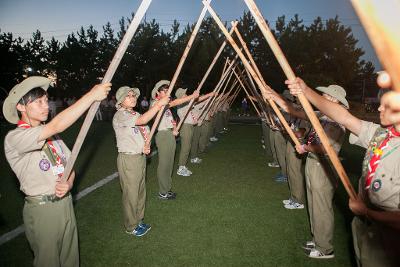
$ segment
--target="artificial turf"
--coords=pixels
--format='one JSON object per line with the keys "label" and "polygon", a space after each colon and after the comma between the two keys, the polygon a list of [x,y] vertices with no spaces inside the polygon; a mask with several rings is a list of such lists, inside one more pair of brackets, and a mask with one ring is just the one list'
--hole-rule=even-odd
{"label": "artificial turf", "polygon": [[[195,173],[189,177],[173,176],[173,190],[178,193],[177,199],[172,201],[157,200],[158,185],[155,173],[157,164],[157,155],[148,161],[147,182],[146,223],[152,224],[152,229],[146,236],[138,238],[125,234],[122,221],[121,196],[118,178],[76,202],[75,206],[79,235],[81,266],[346,266],[354,266],[350,225],[351,216],[347,207],[347,196],[340,184],[335,201],[335,233],[334,238],[335,258],[330,260],[317,260],[306,257],[300,246],[302,242],[310,239],[308,222],[306,210],[285,210],[281,202],[288,197],[288,187],[286,183],[275,183],[272,178],[279,170],[267,167],[265,155],[260,143],[261,133],[261,125],[230,125],[230,132],[221,136],[219,141],[211,146],[206,154],[202,155],[203,161],[200,165],[187,165]],[[94,123],[80,155],[76,166],[78,177],[74,191],[79,191],[100,179],[116,171],[116,151],[114,143],[114,136],[110,123]],[[21,217],[23,200],[14,177],[2,159],[1,200],[0,212],[2,219],[0,229],[0,235],[22,224]],[[24,234],[0,246],[0,266],[30,266],[33,258]],[[363,151],[346,145],[343,150],[344,165],[353,181],[358,174]],[[77,132],[78,126],[63,135],[66,142],[71,145]]]}

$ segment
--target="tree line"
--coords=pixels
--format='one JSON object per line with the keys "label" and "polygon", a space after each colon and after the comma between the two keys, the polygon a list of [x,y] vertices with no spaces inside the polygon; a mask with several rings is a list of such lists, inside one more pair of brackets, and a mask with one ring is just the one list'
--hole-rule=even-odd
{"label": "tree line", "polygon": [[[14,37],[13,33],[0,32],[0,55],[4,62],[0,66],[0,87],[7,92],[18,82],[28,75],[56,76],[57,88],[51,94],[65,97],[80,96],[95,84],[99,82],[106,71],[118,46],[126,31],[131,19],[123,17],[119,21],[119,30],[114,30],[109,22],[102,27],[102,34],[90,26],[69,34],[64,42],[55,39],[45,40],[38,29],[29,40]],[[278,17],[272,31],[295,72],[313,86],[333,84],[339,84],[346,88],[349,96],[355,98],[362,95],[360,81],[373,79],[375,75],[372,63],[361,59],[364,51],[356,45],[358,41],[353,35],[350,27],[343,25],[338,17],[325,20],[318,17],[309,25],[305,25],[302,19],[297,14],[287,22],[285,16]],[[139,87],[143,95],[149,96],[153,86],[159,79],[171,79],[194,26],[189,24],[182,28],[176,20],[169,30],[163,30],[155,20],[142,22],[127,50],[113,79],[113,90],[123,85]],[[223,41],[224,37],[211,17],[204,20],[181,73],[177,86],[184,87],[194,90],[201,79]],[[285,76],[253,18],[250,12],[244,12],[239,21],[239,29],[268,84],[279,92],[285,88],[283,83]],[[211,91],[220,76],[224,60],[219,60],[203,88],[204,92]],[[234,56],[234,51],[227,45],[223,57]]]}

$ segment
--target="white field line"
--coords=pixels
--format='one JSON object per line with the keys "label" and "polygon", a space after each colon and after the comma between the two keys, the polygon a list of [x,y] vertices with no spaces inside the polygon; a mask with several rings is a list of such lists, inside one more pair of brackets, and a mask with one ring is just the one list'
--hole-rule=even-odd
{"label": "white field line", "polygon": [[[102,179],[91,186],[88,187],[84,189],[75,195],[73,197],[74,201],[77,201],[95,190],[103,186],[118,177],[118,172],[116,172]],[[4,234],[0,236],[0,246],[9,241],[15,238],[19,235],[23,233],[24,233],[25,230],[24,223],[13,230]],[[155,150],[147,157],[150,158],[157,154],[157,150]]]}

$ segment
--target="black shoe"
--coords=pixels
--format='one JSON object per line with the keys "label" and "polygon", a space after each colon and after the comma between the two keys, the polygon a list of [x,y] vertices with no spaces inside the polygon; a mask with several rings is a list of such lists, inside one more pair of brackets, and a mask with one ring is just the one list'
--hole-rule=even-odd
{"label": "black shoe", "polygon": [[177,195],[178,194],[172,191],[168,191],[167,194],[172,197],[175,198],[176,198]]}
{"label": "black shoe", "polygon": [[172,200],[176,198],[176,194],[175,196],[171,194],[170,195],[168,191],[167,193],[163,194],[164,193],[159,193],[158,196],[159,199],[164,200]]}

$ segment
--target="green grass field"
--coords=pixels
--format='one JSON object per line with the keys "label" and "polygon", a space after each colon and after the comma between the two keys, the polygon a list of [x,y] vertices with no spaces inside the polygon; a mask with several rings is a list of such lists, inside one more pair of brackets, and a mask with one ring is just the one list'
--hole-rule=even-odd
{"label": "green grass field", "polygon": [[[146,222],[152,224],[152,230],[144,237],[138,238],[124,234],[121,206],[121,195],[118,178],[75,203],[75,209],[79,231],[81,266],[301,266],[354,266],[350,225],[351,216],[347,207],[347,196],[340,184],[335,201],[335,258],[331,260],[312,260],[305,256],[300,244],[310,238],[306,210],[285,210],[280,202],[288,197],[288,185],[274,182],[272,178],[279,170],[267,167],[265,156],[260,144],[261,127],[254,125],[230,125],[231,130],[209,149],[201,165],[188,165],[194,174],[190,177],[173,176],[173,189],[179,194],[175,201],[162,201],[157,199],[158,186],[155,171],[157,164],[157,155],[148,161]],[[73,192],[78,192],[116,171],[116,151],[114,143],[114,135],[110,123],[94,123],[83,147],[76,166],[78,177]],[[0,235],[13,229],[22,223],[22,214],[23,196],[19,191],[17,182],[1,152],[0,209]],[[30,266],[33,258],[24,234],[0,247],[0,266]],[[355,181],[361,165],[362,151],[346,144],[342,152],[344,165],[351,178]],[[71,148],[80,125],[76,125],[62,136]]]}

